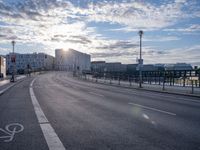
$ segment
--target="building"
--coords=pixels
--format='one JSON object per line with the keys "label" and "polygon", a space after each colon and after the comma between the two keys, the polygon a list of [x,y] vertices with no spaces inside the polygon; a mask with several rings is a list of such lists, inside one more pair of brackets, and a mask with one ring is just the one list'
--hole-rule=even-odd
{"label": "building", "polygon": [[[144,64],[143,66],[142,64],[141,70],[144,71],[163,71],[164,69],[164,64]],[[128,73],[132,73],[138,71],[139,71],[138,66],[138,64],[127,64],[127,71]]]}
{"label": "building", "polygon": [[114,62],[110,63],[106,63],[105,69],[106,68],[105,70],[108,72],[125,72],[127,68],[125,64],[121,64],[120,62]]}
{"label": "building", "polygon": [[137,71],[138,64],[127,64],[127,71],[128,73],[132,73]]}
{"label": "building", "polygon": [[100,72],[98,73],[105,72],[106,71],[105,66],[106,68],[106,62],[104,61],[95,61],[91,62],[91,71],[94,72]]}
{"label": "building", "polygon": [[[105,72],[116,73],[118,72],[119,73],[136,74],[139,71],[138,64],[122,64],[119,62],[106,63],[105,61],[93,61],[92,64],[92,72],[101,73]],[[142,72],[162,72],[166,70],[167,71],[182,71],[186,70],[188,71],[193,70],[192,66],[190,64],[182,63],[178,63],[174,64],[143,64],[141,68]]]}
{"label": "building", "polygon": [[126,64],[122,64],[119,62],[113,62],[107,63],[104,61],[93,61],[91,64],[91,70],[94,72],[102,73],[103,72],[125,72],[127,68],[127,65]]}
{"label": "building", "polygon": [[[52,70],[54,67],[54,57],[50,55],[48,55],[44,53],[40,53],[24,54],[15,53],[15,71],[16,69],[17,73],[25,73],[29,68],[31,71],[48,70]],[[14,63],[11,61],[12,53],[10,53],[6,55],[7,73],[11,74],[13,71],[13,65]]]}
{"label": "building", "polygon": [[127,69],[127,65],[126,64],[122,64],[119,62],[111,62],[107,63],[104,61],[93,61],[91,64],[91,70],[93,75],[96,76],[100,77],[112,74],[118,74],[125,73]]}
{"label": "building", "polygon": [[91,56],[85,53],[80,52],[72,49],[65,50],[61,49],[56,49],[55,52],[55,66],[56,70],[73,71],[78,71],[80,72],[85,71],[89,71],[91,66]]}
{"label": "building", "polygon": [[164,71],[165,70],[164,66],[166,65],[164,64],[155,64],[154,66],[156,67],[158,71]]}
{"label": "building", "polygon": [[2,56],[0,56],[0,78],[5,78],[6,76],[6,58],[5,58]]}
{"label": "building", "polygon": [[172,70],[176,71],[191,70],[193,70],[192,66],[190,64],[182,63],[177,63],[175,64],[166,64],[165,66],[165,70],[168,71],[174,71]]}

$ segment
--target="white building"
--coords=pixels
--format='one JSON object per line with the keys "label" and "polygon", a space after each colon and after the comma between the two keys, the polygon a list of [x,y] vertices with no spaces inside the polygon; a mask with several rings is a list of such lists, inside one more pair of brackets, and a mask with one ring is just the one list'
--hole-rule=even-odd
{"label": "white building", "polygon": [[[31,71],[45,70],[52,70],[54,66],[54,57],[46,54],[45,53],[41,53],[23,54],[16,53],[14,54],[16,59],[15,60],[15,68],[18,73],[23,73],[27,71],[29,67]],[[6,57],[7,69],[8,73],[12,73],[13,69],[13,62],[12,64],[11,59],[12,53],[10,53],[6,55]]]}
{"label": "white building", "polygon": [[4,57],[0,56],[0,78],[5,78],[6,76],[6,59]]}
{"label": "white building", "polygon": [[87,53],[82,53],[78,51],[71,49],[66,50],[60,49],[56,49],[55,52],[55,66],[56,70],[74,71],[78,71],[83,72],[81,71],[85,70],[89,71],[90,69],[91,63],[91,59],[90,55],[86,54]]}

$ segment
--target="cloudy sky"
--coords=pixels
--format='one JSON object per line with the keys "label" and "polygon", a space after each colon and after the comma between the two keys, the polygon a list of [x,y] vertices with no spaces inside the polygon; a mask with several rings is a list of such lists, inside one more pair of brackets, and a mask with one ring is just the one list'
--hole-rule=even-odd
{"label": "cloudy sky", "polygon": [[139,41],[138,30],[144,30],[143,41],[143,51],[144,63],[167,63],[186,62],[195,65],[200,65],[200,0],[0,0],[0,54],[6,54],[12,51],[11,40],[16,40],[16,52],[21,53],[44,52],[53,55],[56,48],[71,48],[91,54],[93,60],[105,60],[109,62],[135,63],[139,53]]}

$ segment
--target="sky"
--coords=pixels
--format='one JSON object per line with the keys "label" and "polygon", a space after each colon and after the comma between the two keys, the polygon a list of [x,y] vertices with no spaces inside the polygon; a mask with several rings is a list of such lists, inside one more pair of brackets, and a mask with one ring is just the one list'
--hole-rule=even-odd
{"label": "sky", "polygon": [[109,62],[136,63],[136,60],[139,56],[139,38],[138,31],[143,29],[144,33],[142,39],[142,55],[145,64],[168,63],[189,63],[193,65],[200,65],[200,0],[0,0],[0,54],[4,55],[12,51],[11,41],[16,40],[15,51],[18,53],[23,53],[44,52],[51,55],[55,55],[55,49],[60,48],[66,49],[71,48],[86,53],[90,54],[93,61],[103,60]]}

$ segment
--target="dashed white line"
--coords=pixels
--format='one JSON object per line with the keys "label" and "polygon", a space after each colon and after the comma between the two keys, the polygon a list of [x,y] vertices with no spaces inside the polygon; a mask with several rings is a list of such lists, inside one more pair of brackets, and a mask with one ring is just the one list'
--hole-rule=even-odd
{"label": "dashed white line", "polygon": [[30,87],[29,89],[32,102],[32,103],[34,107],[35,112],[39,123],[44,136],[46,141],[49,148],[49,150],[65,150],[65,148],[64,146],[57,135],[55,131],[49,122],[41,108],[37,99],[34,93],[33,88],[33,84],[36,79],[36,78],[31,82]]}
{"label": "dashed white line", "polygon": [[129,103],[127,104],[132,105],[146,109],[156,111],[161,113],[165,113],[166,114],[175,116],[177,114],[170,112],[166,111],[154,108],[142,105],[134,103]]}
{"label": "dashed white line", "polygon": [[102,97],[104,97],[104,95],[93,92],[89,92],[90,94]]}

